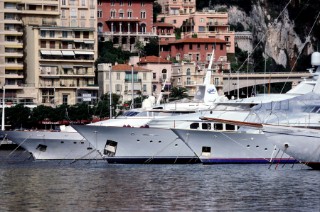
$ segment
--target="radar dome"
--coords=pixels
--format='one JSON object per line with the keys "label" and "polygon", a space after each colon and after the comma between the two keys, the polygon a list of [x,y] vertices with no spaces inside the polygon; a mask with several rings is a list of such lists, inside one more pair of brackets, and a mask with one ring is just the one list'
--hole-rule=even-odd
{"label": "radar dome", "polygon": [[318,52],[314,52],[311,57],[311,64],[314,66],[320,66],[320,53]]}

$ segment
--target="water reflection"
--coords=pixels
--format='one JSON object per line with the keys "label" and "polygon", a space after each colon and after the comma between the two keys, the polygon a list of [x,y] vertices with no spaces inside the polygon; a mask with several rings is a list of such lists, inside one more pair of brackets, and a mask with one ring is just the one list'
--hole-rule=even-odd
{"label": "water reflection", "polygon": [[103,162],[79,162],[72,164],[66,161],[62,163],[50,162],[0,163],[0,181],[1,185],[0,204],[0,211],[23,211],[27,210],[62,211],[70,211],[75,209],[83,211],[130,210],[134,211],[167,210],[173,211],[210,210],[289,210],[294,209],[298,210],[319,211],[319,205],[320,171],[311,171],[305,166],[297,165],[292,169],[288,167],[280,168],[278,170],[268,169],[268,165],[220,165],[204,166],[200,164],[194,165],[110,165]]}

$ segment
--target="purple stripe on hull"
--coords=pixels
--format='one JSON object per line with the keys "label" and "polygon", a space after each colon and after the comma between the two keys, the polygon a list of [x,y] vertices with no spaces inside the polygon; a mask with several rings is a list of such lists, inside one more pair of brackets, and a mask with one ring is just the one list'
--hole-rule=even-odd
{"label": "purple stripe on hull", "polygon": [[184,158],[181,157],[177,158],[125,158],[113,157],[105,158],[109,164],[110,163],[129,164],[191,164],[200,163],[200,161],[197,157],[191,158],[190,157]]}
{"label": "purple stripe on hull", "polygon": [[[204,164],[265,164],[270,163],[270,159],[266,158],[267,159],[259,158],[212,158],[208,159],[201,159],[201,162]],[[296,163],[298,162],[294,159],[274,159],[273,158],[272,163]]]}

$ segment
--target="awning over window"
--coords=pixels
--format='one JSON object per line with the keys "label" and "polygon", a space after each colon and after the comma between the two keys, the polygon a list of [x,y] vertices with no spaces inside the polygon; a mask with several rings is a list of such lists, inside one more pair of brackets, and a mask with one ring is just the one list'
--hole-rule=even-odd
{"label": "awning over window", "polygon": [[51,55],[51,51],[49,51],[41,50],[41,52],[40,50],[41,54],[46,55]]}
{"label": "awning over window", "polygon": [[65,56],[74,56],[75,55],[73,51],[62,51],[62,55]]}
{"label": "awning over window", "polygon": [[84,51],[75,51],[74,53],[78,55],[94,55],[94,52]]}
{"label": "awning over window", "polygon": [[62,52],[61,51],[53,50],[52,52],[51,50],[51,55],[57,55],[61,56],[62,54]]}
{"label": "awning over window", "polygon": [[74,67],[71,65],[62,65],[62,68],[65,69],[72,69]]}
{"label": "awning over window", "polygon": [[74,42],[79,42],[77,43],[85,42],[82,40],[74,40]]}
{"label": "awning over window", "polygon": [[84,41],[85,44],[94,44],[94,41]]}

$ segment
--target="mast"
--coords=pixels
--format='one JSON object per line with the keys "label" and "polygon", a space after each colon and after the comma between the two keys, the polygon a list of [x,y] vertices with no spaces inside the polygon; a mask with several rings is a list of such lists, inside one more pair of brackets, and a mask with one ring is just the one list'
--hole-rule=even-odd
{"label": "mast", "polygon": [[4,131],[5,129],[5,113],[4,115],[5,111],[5,86],[3,86],[3,90],[2,105],[2,117],[1,130]]}
{"label": "mast", "polygon": [[211,80],[211,76],[212,66],[214,61],[215,55],[215,51],[213,47],[212,53],[209,64],[207,70],[206,75],[204,81],[204,85],[209,85]]}

